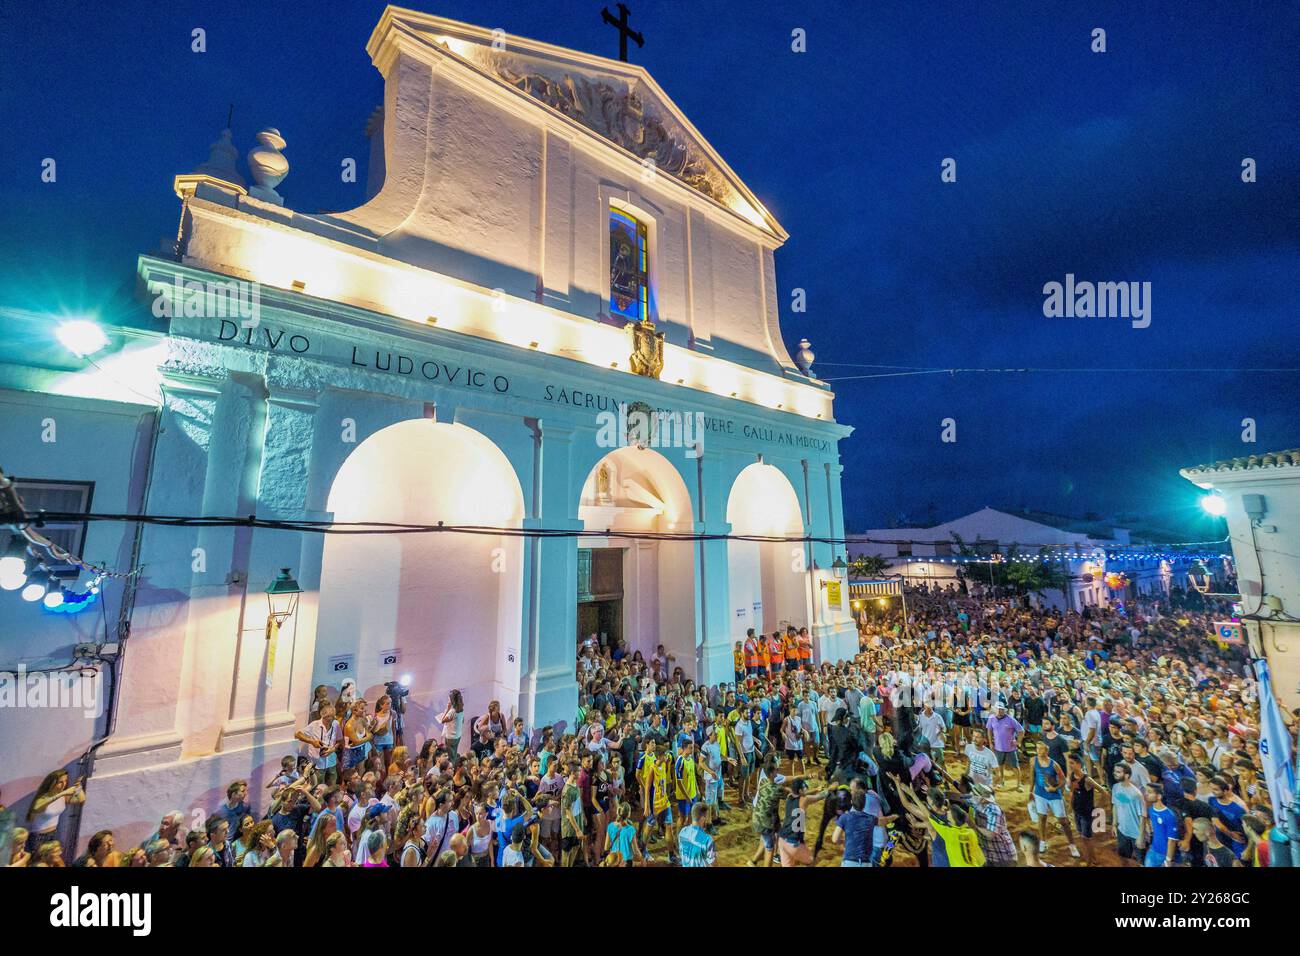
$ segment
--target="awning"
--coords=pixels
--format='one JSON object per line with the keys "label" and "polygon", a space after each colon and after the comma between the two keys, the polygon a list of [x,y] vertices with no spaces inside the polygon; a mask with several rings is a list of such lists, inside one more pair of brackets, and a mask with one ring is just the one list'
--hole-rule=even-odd
{"label": "awning", "polygon": [[868,580],[850,580],[849,585],[849,592],[850,598],[864,598],[894,596],[901,596],[901,581],[897,579],[872,579]]}

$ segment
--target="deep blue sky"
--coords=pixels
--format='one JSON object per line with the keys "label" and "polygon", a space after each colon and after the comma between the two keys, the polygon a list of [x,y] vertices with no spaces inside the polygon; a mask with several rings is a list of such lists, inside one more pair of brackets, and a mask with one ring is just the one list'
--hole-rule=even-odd
{"label": "deep blue sky", "polygon": [[[984,505],[1034,507],[1074,514],[1134,512],[1198,535],[1211,529],[1195,519],[1194,490],[1176,470],[1205,460],[1300,445],[1300,374],[1174,371],[1170,368],[1300,368],[1300,201],[1300,8],[1289,2],[815,3],[632,1],[633,18],[648,42],[634,53],[792,234],[777,260],[786,343],[811,338],[822,378],[882,372],[833,363],[920,367],[1144,368],[1158,371],[930,375],[838,381],[837,417],[858,429],[844,445],[846,513],[851,529],[954,516]],[[174,234],[178,212],[170,177],[201,162],[234,102],[236,144],[246,151],[257,128],[274,124],[286,136],[292,171],[282,189],[291,207],[308,211],[356,206],[365,186],[339,183],[340,157],[366,157],[363,121],[382,94],[363,47],[384,6],[367,0],[273,4],[120,1],[2,5],[0,30],[0,303],[38,309],[106,309],[106,294],[132,279],[135,256]],[[522,3],[517,0],[445,0],[422,9],[557,44],[613,56],[617,41],[595,2]],[[1069,272],[1083,279],[1152,282],[1152,326],[1137,331],[1122,319],[1044,319],[1041,286]],[[790,288],[807,289],[808,313],[788,314]],[[1258,160],[1259,183],[1242,184],[1239,165],[1244,156]],[[44,156],[59,161],[57,185],[38,181]],[[957,184],[940,183],[940,160],[957,158]],[[1243,417],[1258,421],[1258,445],[1239,441]],[[207,29],[208,52],[190,53],[190,29]],[[957,419],[958,442],[940,443],[940,419]],[[1090,30],[1107,29],[1108,53],[1090,52]],[[792,28],[807,30],[808,53],[790,52]]]}

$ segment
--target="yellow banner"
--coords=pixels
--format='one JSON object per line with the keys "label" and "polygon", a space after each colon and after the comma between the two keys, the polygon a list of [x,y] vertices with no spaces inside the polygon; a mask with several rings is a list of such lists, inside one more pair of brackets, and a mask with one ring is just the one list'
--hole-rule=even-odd
{"label": "yellow banner", "polygon": [[837,581],[829,581],[826,583],[827,601],[829,607],[837,609],[841,607],[841,582]]}
{"label": "yellow banner", "polygon": [[274,680],[279,624],[274,618],[269,618],[266,629],[267,645],[265,682],[266,688],[272,688]]}

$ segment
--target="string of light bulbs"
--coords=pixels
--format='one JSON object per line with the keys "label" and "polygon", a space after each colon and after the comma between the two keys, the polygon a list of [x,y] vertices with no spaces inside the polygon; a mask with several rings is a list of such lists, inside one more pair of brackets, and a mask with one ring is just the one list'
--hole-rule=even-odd
{"label": "string of light bulbs", "polygon": [[[105,577],[126,577],[134,572],[121,573],[89,562],[63,548],[40,532],[33,524],[43,521],[42,512],[32,516],[27,512],[13,480],[0,470],[0,498],[6,511],[23,517],[5,522],[13,528],[13,534],[4,554],[0,558],[0,590],[18,591],[23,599],[30,602],[40,601],[47,610],[57,613],[75,614],[93,605],[100,596]],[[68,589],[48,560],[53,563],[73,566],[92,575],[84,592]]]}

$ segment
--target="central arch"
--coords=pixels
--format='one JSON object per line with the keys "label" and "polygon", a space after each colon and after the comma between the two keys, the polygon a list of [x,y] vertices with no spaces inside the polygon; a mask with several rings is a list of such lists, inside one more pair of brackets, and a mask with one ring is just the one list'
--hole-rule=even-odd
{"label": "central arch", "polygon": [[[737,640],[742,637],[746,628],[753,627],[759,634],[792,624],[797,627],[811,624],[804,545],[796,541],[740,541],[728,540],[729,587]],[[728,499],[727,518],[732,534],[772,537],[799,537],[806,533],[798,497],[789,480],[779,468],[763,463],[754,463],[742,470],[733,483]]]}
{"label": "central arch", "polygon": [[629,655],[639,651],[648,662],[661,643],[688,677],[696,678],[695,625],[695,550],[690,541],[645,540],[626,537],[627,532],[689,533],[694,527],[690,494],[678,470],[660,452],[635,445],[621,446],[603,457],[589,472],[582,489],[578,512],[587,532],[609,532],[604,538],[587,538],[580,543],[578,637],[580,641],[594,633],[608,641],[622,640]]}
{"label": "central arch", "polygon": [[[484,712],[489,699],[501,699],[503,712],[518,704],[519,648],[521,630],[522,538],[507,534],[432,533],[327,535],[322,566],[313,684],[339,685],[341,677],[354,677],[358,693],[372,702],[385,683],[409,674],[411,695],[407,702],[406,743],[418,743],[436,730],[434,716],[441,711],[451,688],[463,691],[467,718]],[[396,423],[369,436],[346,458],[331,487],[327,504],[337,522],[373,521],[520,528],[525,506],[519,481],[507,457],[486,436],[466,426],[423,419]],[[341,658],[352,656],[351,674],[335,670]],[[398,660],[390,664],[387,652],[396,650]]]}

